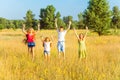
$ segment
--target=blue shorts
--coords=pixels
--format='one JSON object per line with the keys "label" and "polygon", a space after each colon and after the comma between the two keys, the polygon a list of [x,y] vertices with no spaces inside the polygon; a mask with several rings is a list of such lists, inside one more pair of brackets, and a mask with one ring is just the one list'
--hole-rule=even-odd
{"label": "blue shorts", "polygon": [[58,45],[57,45],[59,53],[60,52],[65,52],[65,42],[63,41],[58,41]]}
{"label": "blue shorts", "polygon": [[35,42],[28,42],[28,47],[35,47]]}
{"label": "blue shorts", "polygon": [[45,51],[44,49],[44,54],[50,54],[50,51]]}

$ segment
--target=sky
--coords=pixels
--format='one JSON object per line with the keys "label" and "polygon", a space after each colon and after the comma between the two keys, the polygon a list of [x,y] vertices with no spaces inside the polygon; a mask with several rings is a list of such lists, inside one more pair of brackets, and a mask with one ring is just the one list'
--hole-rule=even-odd
{"label": "sky", "polygon": [[[39,19],[40,9],[42,8],[46,8],[48,4],[49,5],[53,5],[56,9],[56,12],[60,11],[59,12],[61,13],[61,17],[70,15],[73,16],[73,19],[76,20],[78,19],[77,15],[81,12],[82,12],[87,8],[88,4],[88,1],[90,0],[0,0],[0,17],[3,17],[9,19],[23,19],[23,16],[24,18],[27,11],[27,10],[31,9],[29,10],[32,10],[35,15],[35,18],[38,19]],[[111,10],[113,7],[114,6],[118,6],[120,10],[120,0],[108,0],[110,7]]]}

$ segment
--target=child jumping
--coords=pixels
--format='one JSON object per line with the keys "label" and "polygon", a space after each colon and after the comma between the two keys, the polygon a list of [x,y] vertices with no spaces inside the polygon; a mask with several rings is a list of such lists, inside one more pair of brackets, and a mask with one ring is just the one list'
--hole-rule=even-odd
{"label": "child jumping", "polygon": [[64,60],[65,58],[65,36],[68,31],[69,30],[71,25],[71,21],[69,21],[68,28],[69,29],[65,30],[64,29],[61,25],[59,29],[58,28],[57,21],[57,17],[55,20],[55,24],[58,34],[58,44],[57,44],[59,59],[60,57],[60,53],[63,53]]}
{"label": "child jumping", "polygon": [[[32,60],[34,60],[34,56],[35,56],[34,52],[35,42],[35,37],[36,33],[34,29],[33,28],[29,28],[26,32],[25,28],[25,24],[23,24],[22,32],[26,35],[28,48],[28,55],[31,54],[32,56]],[[40,24],[38,24],[38,32],[40,29]]]}
{"label": "child jumping", "polygon": [[78,40],[79,47],[78,52],[78,54],[80,59],[86,58],[86,48],[85,41],[88,30],[88,27],[86,27],[86,32],[84,36],[82,33],[78,35],[74,27],[74,30],[75,34]]}
{"label": "child jumping", "polygon": [[50,52],[52,44],[52,42],[49,37],[45,37],[45,38],[44,40],[42,36],[42,40],[44,49],[44,56],[46,61],[49,61],[50,59]]}

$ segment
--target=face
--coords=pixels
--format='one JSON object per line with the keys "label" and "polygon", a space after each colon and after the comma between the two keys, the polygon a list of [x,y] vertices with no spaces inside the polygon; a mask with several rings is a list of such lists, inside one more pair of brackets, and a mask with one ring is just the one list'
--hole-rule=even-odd
{"label": "face", "polygon": [[61,28],[59,29],[61,33],[64,29],[62,28]]}
{"label": "face", "polygon": [[33,31],[32,27],[31,29],[30,27],[29,32],[32,33]]}
{"label": "face", "polygon": [[83,34],[80,34],[79,37],[81,39],[85,38],[84,37]]}
{"label": "face", "polygon": [[49,42],[49,39],[47,37],[46,41]]}

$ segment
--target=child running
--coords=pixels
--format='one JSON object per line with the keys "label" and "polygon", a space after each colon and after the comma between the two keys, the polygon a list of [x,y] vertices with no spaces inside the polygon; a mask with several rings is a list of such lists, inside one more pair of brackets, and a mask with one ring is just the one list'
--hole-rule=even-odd
{"label": "child running", "polygon": [[88,27],[86,27],[86,32],[84,36],[82,33],[78,35],[74,27],[74,30],[75,34],[78,40],[79,47],[78,52],[79,58],[82,59],[86,58],[86,48],[85,41],[88,30]]}
{"label": "child running", "polygon": [[42,36],[42,40],[44,49],[44,56],[46,61],[49,61],[50,59],[50,51],[52,44],[52,42],[49,37],[45,37],[45,38],[44,40]]}
{"label": "child running", "polygon": [[[23,26],[22,30],[25,35],[26,35],[28,47],[28,55],[31,54],[32,56],[32,62],[34,60],[34,56],[35,56],[34,52],[35,42],[35,37],[36,33],[34,29],[33,28],[29,28],[26,32],[25,28],[25,24],[23,24]],[[40,29],[40,24],[38,24],[38,32]]]}
{"label": "child running", "polygon": [[71,25],[71,21],[69,21],[68,28],[69,29],[65,30],[64,29],[61,25],[59,29],[58,28],[57,21],[57,17],[55,20],[55,24],[58,34],[58,44],[57,44],[59,59],[60,57],[60,53],[63,53],[63,57],[65,60],[65,36],[68,31],[69,30]]}

